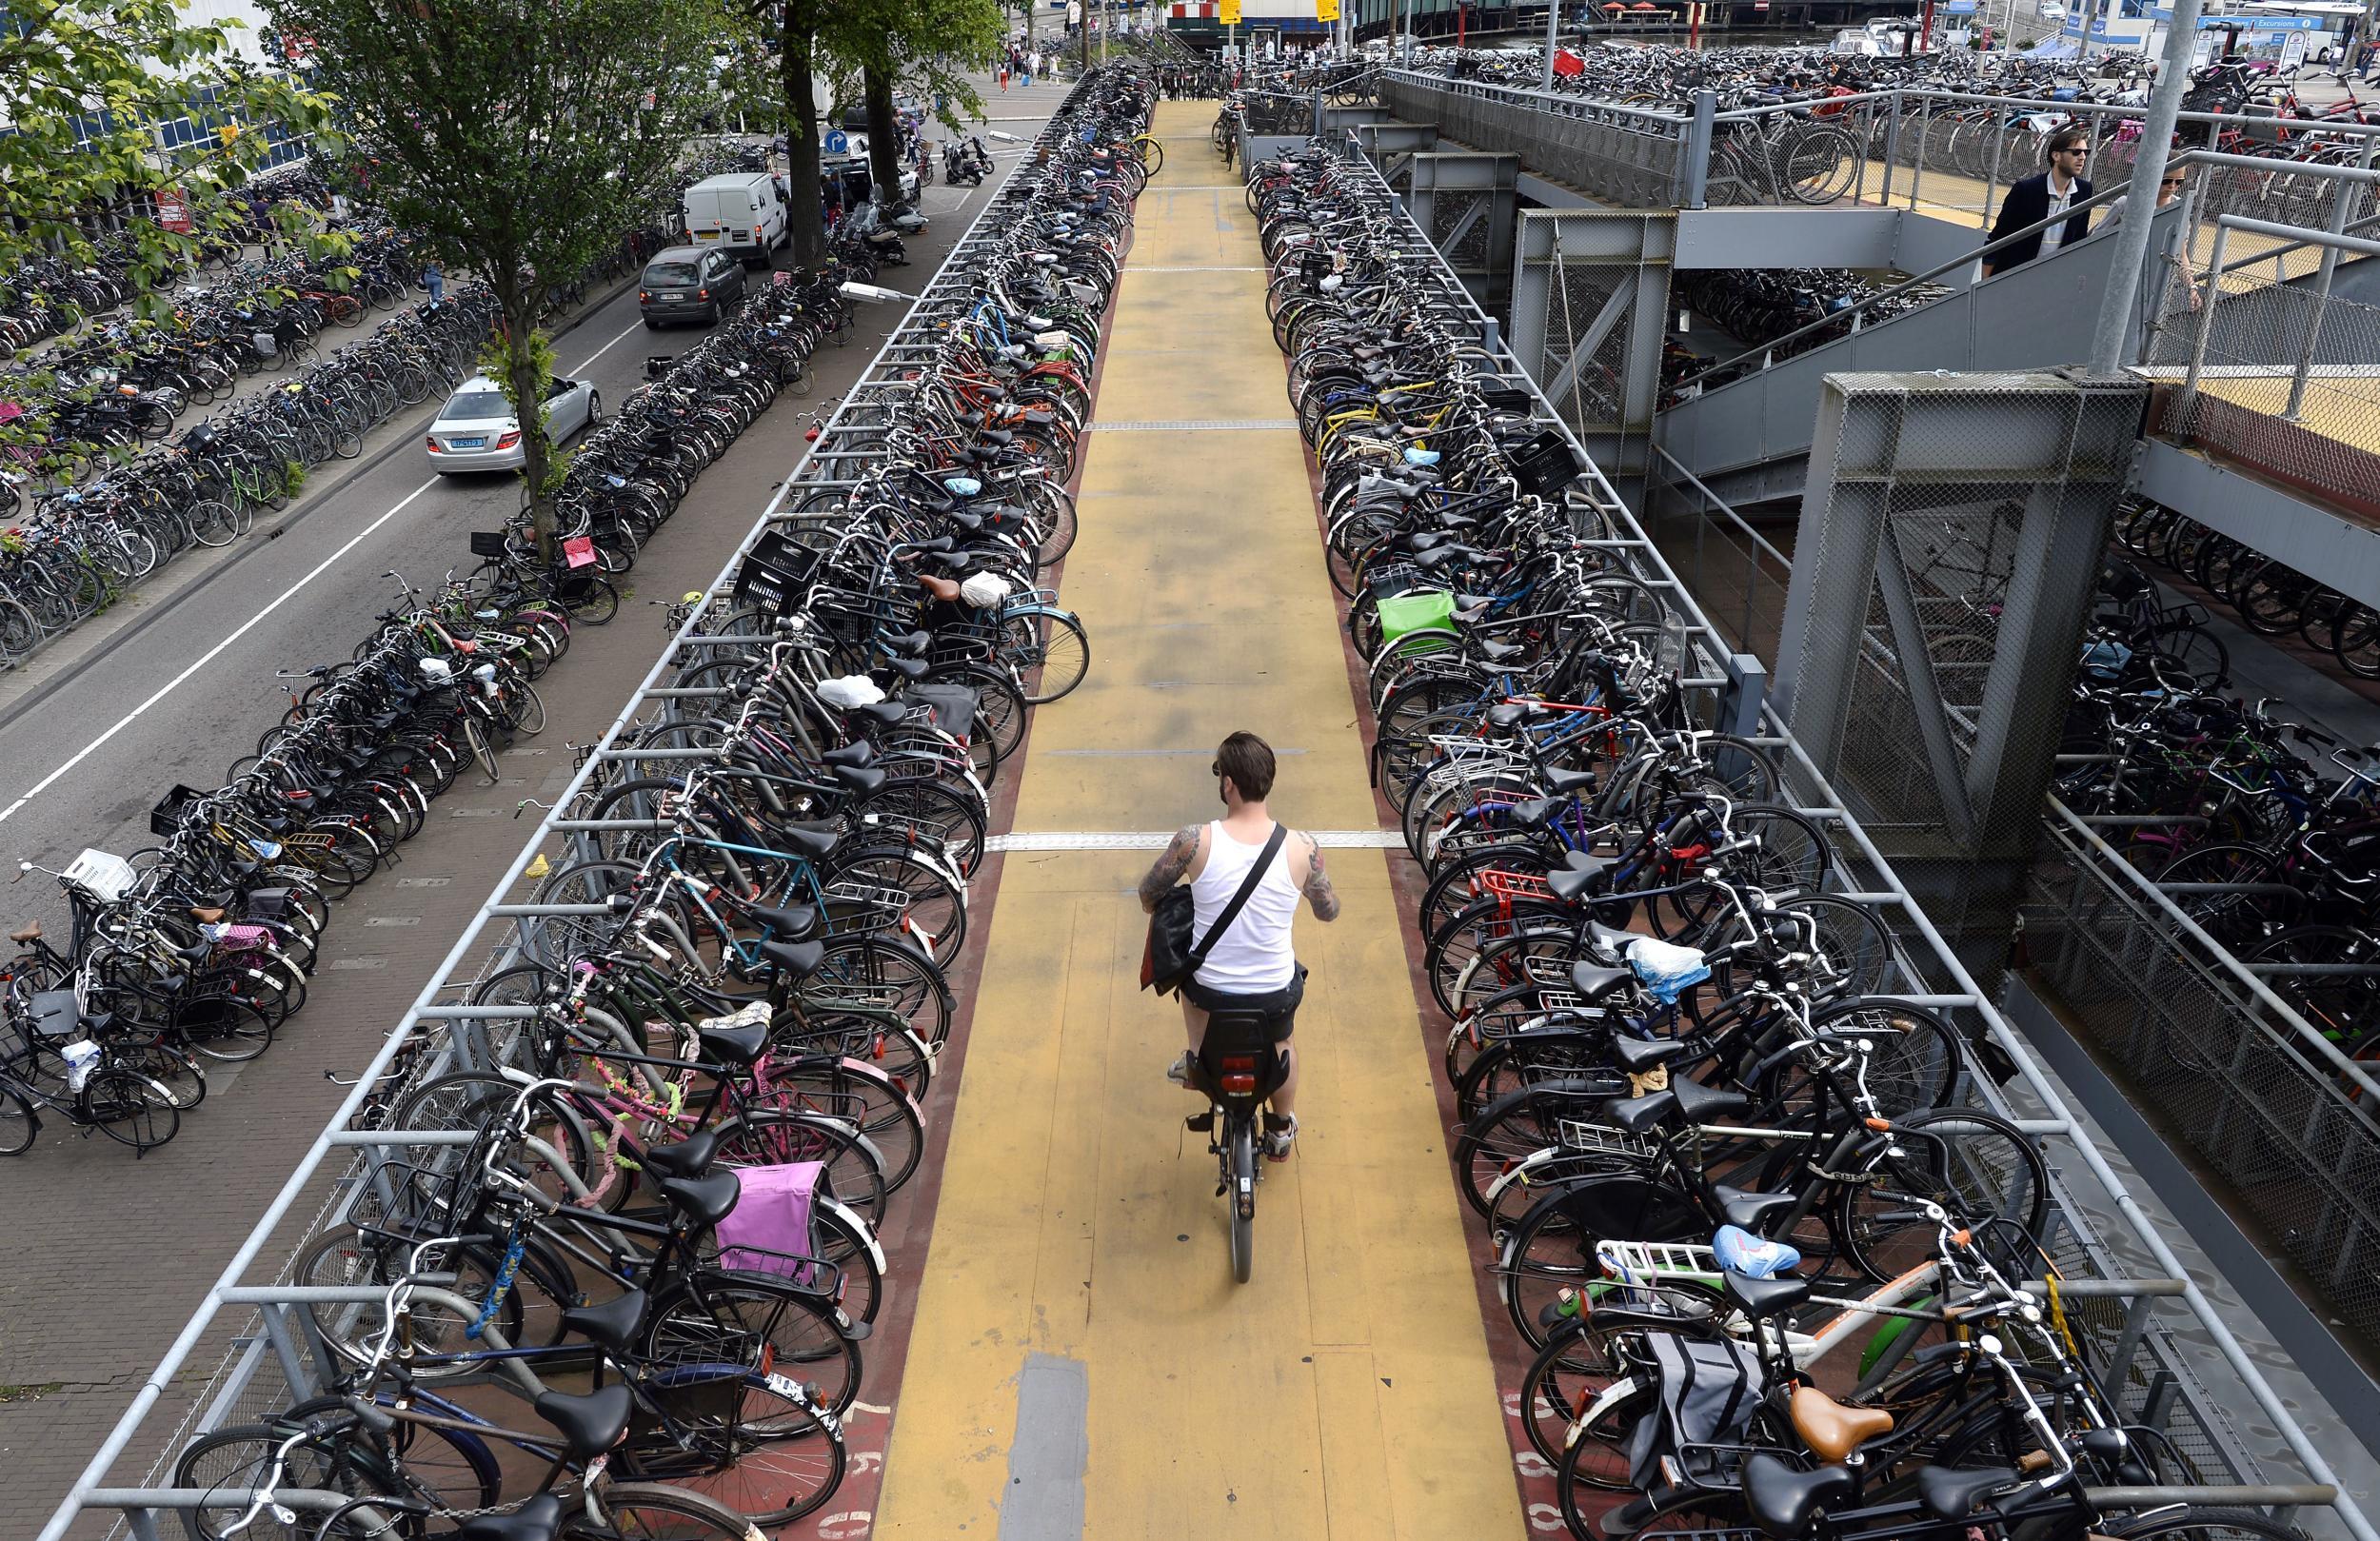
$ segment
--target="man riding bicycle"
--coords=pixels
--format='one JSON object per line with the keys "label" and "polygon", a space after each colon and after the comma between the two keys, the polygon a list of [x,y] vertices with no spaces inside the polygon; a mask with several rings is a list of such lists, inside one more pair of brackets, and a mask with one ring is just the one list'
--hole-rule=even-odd
{"label": "man riding bicycle", "polygon": [[[1330,922],[1341,912],[1319,844],[1311,835],[1297,831],[1284,840],[1229,930],[1218,938],[1180,992],[1189,1048],[1167,1072],[1169,1079],[1187,1086],[1211,1012],[1233,1011],[1261,1015],[1272,1023],[1283,1077],[1264,1120],[1264,1150],[1270,1160],[1285,1160],[1296,1136],[1296,1059],[1289,1042],[1307,971],[1293,957],[1292,924],[1301,895],[1319,920]],[[1212,766],[1226,813],[1222,819],[1180,828],[1138,886],[1141,906],[1153,914],[1161,896],[1178,882],[1190,882],[1195,905],[1194,935],[1205,938],[1271,841],[1275,823],[1265,804],[1277,772],[1274,753],[1259,736],[1242,731],[1224,739]]]}

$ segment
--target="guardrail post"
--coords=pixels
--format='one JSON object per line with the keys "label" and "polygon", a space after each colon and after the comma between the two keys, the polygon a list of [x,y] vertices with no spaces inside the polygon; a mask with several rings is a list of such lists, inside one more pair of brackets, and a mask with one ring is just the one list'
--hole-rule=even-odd
{"label": "guardrail post", "polygon": [[[2332,244],[2324,247],[2310,315],[2305,327],[2303,345],[2293,373],[2290,396],[2281,419],[2291,422],[2298,421],[2342,248]],[[2350,208],[2360,202],[2363,183],[2353,179],[2338,178],[2326,230],[2335,235],[2345,232]],[[2370,168],[2374,156],[2375,138],[2365,135],[2356,164],[2358,168]]]}
{"label": "guardrail post", "polygon": [[1678,194],[1681,207],[1698,210],[1706,207],[1709,163],[1713,145],[1716,97],[1715,91],[1707,89],[1696,90],[1680,153]]}
{"label": "guardrail post", "polygon": [[2199,314],[2191,357],[2179,396],[2171,418],[2185,438],[2190,432],[2214,319],[2222,294],[2221,280],[2230,227],[2218,218],[2209,264],[2207,291],[2201,298]]}
{"label": "guardrail post", "polygon": [[1761,710],[1766,699],[1768,675],[1765,666],[1756,655],[1746,652],[1734,653],[1726,662],[1730,682],[1722,694],[1719,705],[1719,730],[1740,738],[1755,736],[1760,730]]}
{"label": "guardrail post", "polygon": [[1883,159],[1884,167],[1879,193],[1879,203],[1888,208],[1892,206],[1894,178],[1899,150],[1899,137],[1902,113],[1901,93],[1895,89],[1886,101],[1884,109],[1890,114],[1884,128]]}

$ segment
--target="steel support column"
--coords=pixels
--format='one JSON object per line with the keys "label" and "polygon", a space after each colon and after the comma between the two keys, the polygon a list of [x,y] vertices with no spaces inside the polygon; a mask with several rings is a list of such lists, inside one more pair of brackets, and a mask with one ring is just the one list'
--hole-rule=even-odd
{"label": "steel support column", "polygon": [[1508,299],[1517,202],[1518,156],[1507,154],[1417,152],[1411,156],[1408,205],[1413,219],[1482,306],[1493,314],[1502,314]]}
{"label": "steel support column", "polygon": [[1672,212],[1567,209],[1524,211],[1520,214],[1513,271],[1512,344],[1515,353],[1606,472],[1641,476],[1646,468],[1650,429],[1659,388],[1659,375],[1677,219]]}

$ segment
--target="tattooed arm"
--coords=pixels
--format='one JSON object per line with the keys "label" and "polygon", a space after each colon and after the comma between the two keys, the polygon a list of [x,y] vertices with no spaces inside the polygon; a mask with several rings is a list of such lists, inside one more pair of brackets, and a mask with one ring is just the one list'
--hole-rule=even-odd
{"label": "tattooed arm", "polygon": [[1196,858],[1203,825],[1191,824],[1178,831],[1139,885],[1138,894],[1144,912],[1153,913],[1163,894],[1180,880]]}
{"label": "tattooed arm", "polygon": [[1323,856],[1318,840],[1311,834],[1300,832],[1299,838],[1306,847],[1307,872],[1301,890],[1317,919],[1324,922],[1335,920],[1341,912],[1341,900],[1336,892],[1326,872]]}

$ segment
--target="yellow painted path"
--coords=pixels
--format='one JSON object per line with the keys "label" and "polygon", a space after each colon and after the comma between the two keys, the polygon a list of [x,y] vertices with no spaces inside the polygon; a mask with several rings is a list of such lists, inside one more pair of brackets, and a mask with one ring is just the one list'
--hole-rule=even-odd
{"label": "yellow painted path", "polygon": [[[1331,853],[1345,913],[1329,928],[1300,918],[1298,949],[1314,972],[1298,1030],[1302,1068],[1300,1143],[1259,1189],[1253,1282],[1232,1283],[1213,1156],[1180,1124],[1197,1101],[1162,1077],[1182,1041],[1179,1007],[1137,990],[1143,920],[1131,891],[1151,852],[1012,852],[1003,871],[874,1534],[900,1538],[1362,1538],[1520,1537],[1526,1534],[1382,851]],[[1281,426],[1139,432],[1116,425],[1191,421],[1276,425],[1291,416],[1255,271],[1151,271],[1260,267],[1254,221],[1205,139],[1212,104],[1163,103],[1157,123],[1168,164],[1140,200],[1088,450],[1081,538],[1064,569],[1064,600],[1087,623],[1095,661],[1082,687],[1036,715],[1014,826],[1021,832],[1169,829],[1217,811],[1208,765],[1219,739],[1243,726],[1280,750],[1275,810],[1305,828],[1372,828],[1375,819],[1298,434]]]}

